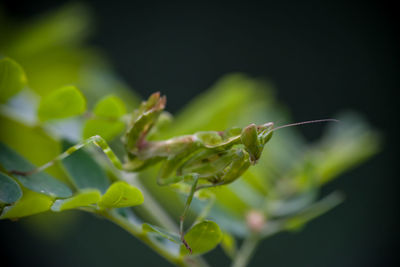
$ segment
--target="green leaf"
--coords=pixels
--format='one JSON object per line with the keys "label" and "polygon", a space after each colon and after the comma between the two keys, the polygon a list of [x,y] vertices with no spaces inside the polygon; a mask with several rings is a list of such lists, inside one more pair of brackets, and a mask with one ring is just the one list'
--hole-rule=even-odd
{"label": "green leaf", "polygon": [[[215,222],[209,221],[204,221],[197,224],[189,230],[187,234],[185,235],[185,239],[188,244],[192,250],[192,254],[195,255],[203,254],[211,250],[217,246],[221,242],[222,238],[222,233],[219,227]],[[189,253],[187,249],[182,245],[179,252],[183,255],[185,255]]]}
{"label": "green leaf", "polygon": [[100,100],[96,105],[93,112],[95,117],[86,121],[83,132],[83,138],[88,138],[95,135],[99,135],[107,140],[111,140],[123,131],[125,127],[125,123],[119,120],[121,117],[126,114],[126,109],[124,104],[122,100],[117,97],[113,95],[109,95]]}
{"label": "green leaf", "polygon": [[[2,129],[8,129],[0,132],[0,142],[11,148],[34,165],[38,166],[53,159],[61,153],[62,153],[60,144],[46,133],[44,129],[36,126],[29,126],[11,119],[4,116],[0,115],[0,124]],[[68,182],[68,179],[60,164],[56,164],[46,169],[46,172],[64,182]]]}
{"label": "green leaf", "polygon": [[55,119],[61,119],[79,115],[83,114],[86,110],[86,101],[84,97],[80,91],[76,87],[72,86],[66,86],[59,89],[53,91],[47,95],[41,100],[38,111],[38,116],[41,121],[45,121]]}
{"label": "green leaf", "polygon": [[[81,149],[76,151],[65,159],[62,162],[65,167],[67,171],[68,175],[73,183],[78,189],[93,188],[99,189],[103,193],[106,191],[109,185],[109,181],[105,172],[93,158],[90,154]],[[63,140],[63,151],[67,150],[69,147],[73,146],[73,144]]]}
{"label": "green leaf", "polygon": [[20,187],[17,182],[15,182],[12,178],[5,174],[0,172],[0,204],[4,203],[9,204],[15,202],[19,199],[20,199],[22,195],[22,191]]}
{"label": "green leaf", "polygon": [[181,241],[179,236],[168,231],[162,228],[146,223],[145,222],[142,226],[143,231],[147,233],[152,233],[167,239],[175,243],[180,244],[181,244]]}
{"label": "green leaf", "polygon": [[66,199],[60,199],[56,200],[51,208],[52,211],[56,211],[56,212],[80,207],[89,206],[96,203],[100,200],[101,196],[100,192],[98,190],[94,189],[92,190],[88,190],[82,191],[70,198]]}
{"label": "green leaf", "polygon": [[31,191],[23,188],[23,197],[17,202],[11,206],[5,207],[0,217],[0,219],[4,219],[9,218],[9,219],[22,217],[42,212],[49,210],[53,203],[53,199],[51,197]]}
{"label": "green leaf", "polygon": [[96,105],[93,112],[97,116],[98,116],[106,118],[119,118],[124,115],[126,114],[126,110],[124,102],[121,99],[114,95],[108,95],[101,99]]}
{"label": "green leaf", "polygon": [[[57,197],[64,198],[72,196],[72,192],[71,189],[61,182],[49,175],[43,172],[41,172],[26,176],[14,174],[14,175],[22,185],[36,192],[41,193],[53,197]],[[35,169],[35,166],[26,160],[10,148],[0,142],[0,165],[6,169],[7,171],[11,171],[15,170],[25,172]]]}
{"label": "green leaf", "polygon": [[95,135],[99,135],[103,137],[106,141],[110,141],[111,140],[123,132],[125,128],[125,124],[121,121],[109,121],[101,119],[95,118],[94,119],[90,119],[85,122],[83,132],[83,138],[86,139],[90,137]]}
{"label": "green leaf", "polygon": [[114,183],[110,186],[106,192],[102,197],[98,203],[100,208],[118,208],[134,206],[142,204],[144,200],[143,196],[140,190],[133,186],[132,186],[125,182],[120,181]]}
{"label": "green leaf", "polygon": [[27,79],[24,71],[20,65],[13,60],[9,58],[2,58],[0,61],[0,103],[6,102],[9,98],[13,96],[23,89],[27,84]]}

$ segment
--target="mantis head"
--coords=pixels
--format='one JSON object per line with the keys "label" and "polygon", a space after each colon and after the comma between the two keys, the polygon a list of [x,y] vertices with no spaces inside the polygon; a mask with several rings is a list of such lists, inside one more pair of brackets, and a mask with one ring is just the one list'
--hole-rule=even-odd
{"label": "mantis head", "polygon": [[246,152],[248,152],[251,164],[256,164],[262,153],[264,146],[272,137],[274,123],[270,122],[258,126],[254,124],[251,124],[244,128],[241,133],[241,141],[245,148]]}
{"label": "mantis head", "polygon": [[258,126],[254,124],[251,124],[244,128],[243,129],[240,136],[242,144],[244,145],[246,152],[248,152],[251,164],[256,164],[262,153],[264,146],[271,138],[274,131],[284,128],[288,127],[324,122],[339,122],[335,119],[322,119],[318,120],[305,121],[296,123],[282,125],[274,128],[274,122],[269,122]]}

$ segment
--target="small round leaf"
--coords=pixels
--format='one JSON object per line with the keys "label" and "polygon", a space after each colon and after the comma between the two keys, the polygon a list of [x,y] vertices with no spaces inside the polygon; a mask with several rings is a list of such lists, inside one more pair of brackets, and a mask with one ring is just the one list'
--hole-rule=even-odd
{"label": "small round leaf", "polygon": [[9,218],[9,219],[18,218],[26,216],[35,214],[49,210],[53,203],[53,199],[51,197],[25,189],[23,189],[23,197],[18,201],[14,205],[5,207],[0,217],[0,219],[4,219]]}
{"label": "small round leaf", "polygon": [[122,133],[125,127],[125,123],[119,120],[121,117],[126,114],[126,109],[123,101],[119,98],[113,95],[109,95],[100,100],[96,105],[93,111],[95,117],[86,121],[83,131],[83,138],[88,138],[95,135],[100,135],[106,140],[110,140],[117,136],[118,134]]}
{"label": "small round leaf", "polygon": [[13,96],[23,89],[27,84],[27,79],[24,71],[20,65],[13,60],[9,58],[2,58],[0,61],[0,103],[6,102],[9,98]]}
{"label": "small round leaf", "polygon": [[66,199],[60,199],[56,200],[51,208],[52,211],[60,211],[77,208],[80,207],[89,206],[96,203],[100,200],[101,196],[100,192],[98,190],[94,189],[95,190],[88,190],[82,191],[70,198]]}
{"label": "small round leaf", "polygon": [[95,115],[100,116],[106,118],[118,118],[126,114],[126,110],[124,102],[119,98],[116,96],[112,95],[108,95],[100,100],[96,105],[93,111]]}
{"label": "small round leaf", "polygon": [[98,203],[99,208],[118,208],[134,206],[142,204],[144,200],[143,196],[140,190],[133,186],[132,186],[125,182],[120,181],[114,183],[110,186],[106,192],[102,197]]}
{"label": "small round leaf", "polygon": [[125,128],[125,124],[121,121],[114,121],[102,119],[94,118],[95,119],[90,119],[85,122],[83,130],[83,138],[86,139],[90,137],[95,135],[99,135],[103,137],[107,141],[111,140],[123,132]]}
{"label": "small round leaf", "polygon": [[22,191],[20,187],[17,182],[7,175],[3,173],[0,173],[0,204],[4,203],[9,204],[15,202],[19,199],[20,199],[22,195]]}
{"label": "small round leaf", "polygon": [[[192,254],[195,255],[203,254],[211,250],[217,246],[221,242],[222,238],[222,233],[219,227],[215,222],[209,221],[204,221],[197,224],[188,231],[184,238],[192,250]],[[185,255],[190,252],[182,245],[180,249],[181,255]]]}
{"label": "small round leaf", "polygon": [[72,86],[66,86],[52,92],[43,98],[40,103],[38,112],[38,116],[41,121],[53,120],[54,119],[61,119],[75,116],[83,114],[86,110],[86,102],[84,97],[80,91],[76,87]]}

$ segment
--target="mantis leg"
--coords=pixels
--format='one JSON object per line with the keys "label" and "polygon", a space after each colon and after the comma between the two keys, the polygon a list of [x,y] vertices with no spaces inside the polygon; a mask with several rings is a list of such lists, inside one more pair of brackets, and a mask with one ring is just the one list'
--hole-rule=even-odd
{"label": "mantis leg", "polygon": [[55,158],[47,163],[28,172],[12,171],[12,173],[23,175],[31,175],[43,171],[57,162],[62,160],[66,158],[76,151],[84,147],[93,143],[101,149],[109,159],[112,164],[119,170],[123,170],[122,163],[111,149],[105,140],[100,136],[96,135],[89,138],[69,148],[64,152],[59,155]]}
{"label": "mantis leg", "polygon": [[180,232],[181,240],[182,242],[189,251],[191,254],[192,252],[192,251],[190,247],[184,238],[184,220],[186,216],[193,198],[194,194],[196,191],[196,189],[199,178],[197,174],[192,174],[192,176],[194,179],[192,186],[185,205],[184,210],[181,216],[180,217]]}
{"label": "mantis leg", "polygon": [[184,180],[185,180],[185,176],[175,176],[171,177],[165,178],[158,177],[157,180],[157,184],[161,186],[169,185],[174,184],[175,184]]}

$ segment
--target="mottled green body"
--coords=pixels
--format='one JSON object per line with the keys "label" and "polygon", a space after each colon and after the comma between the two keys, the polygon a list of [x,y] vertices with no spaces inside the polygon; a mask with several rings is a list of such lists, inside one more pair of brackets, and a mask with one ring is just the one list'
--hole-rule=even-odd
{"label": "mottled green body", "polygon": [[124,137],[128,154],[128,160],[124,165],[124,169],[131,171],[136,171],[152,165],[160,161],[164,161],[159,174],[158,181],[160,185],[174,183],[182,180],[186,177],[196,174],[199,179],[207,181],[212,184],[219,185],[231,183],[238,178],[249,168],[251,164],[255,164],[260,157],[264,146],[272,135],[273,124],[269,123],[259,126],[252,124],[243,129],[233,128],[222,132],[212,131],[198,132],[194,134],[181,136],[161,141],[147,141],[146,137],[156,123],[165,105],[165,98],[156,93],[151,96],[147,101],[143,102],[139,108],[132,116],[127,132]]}

